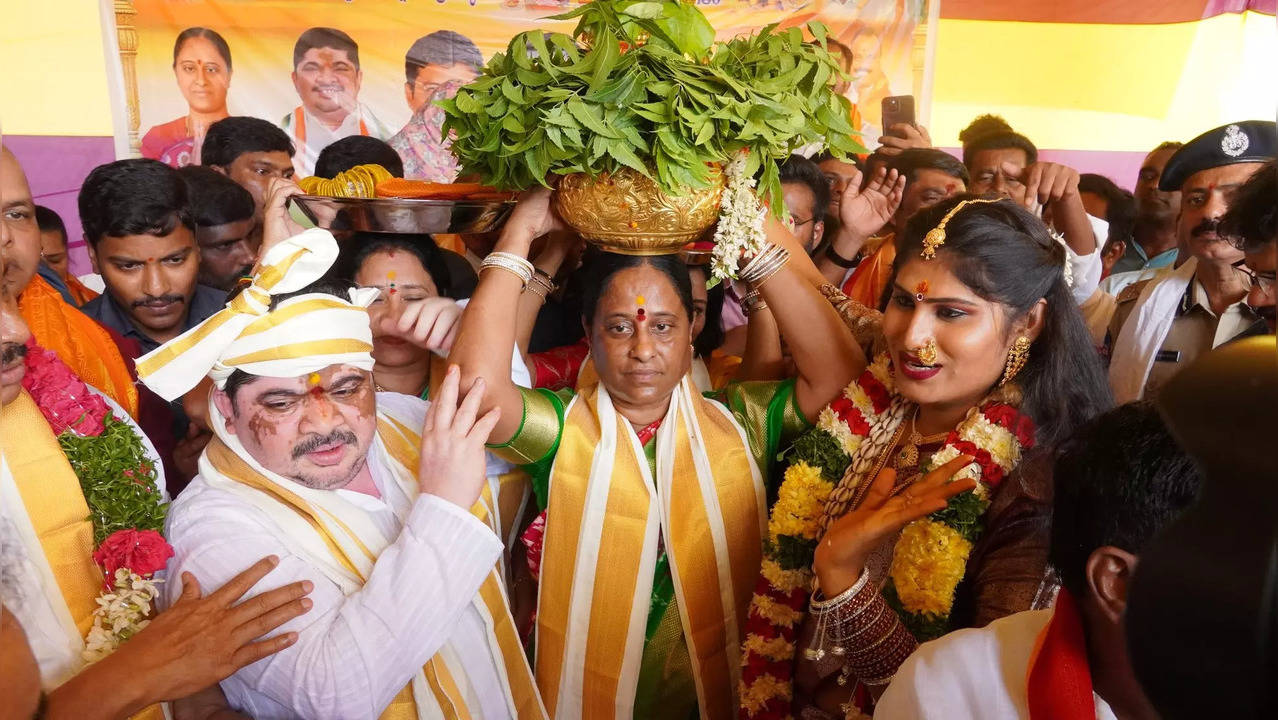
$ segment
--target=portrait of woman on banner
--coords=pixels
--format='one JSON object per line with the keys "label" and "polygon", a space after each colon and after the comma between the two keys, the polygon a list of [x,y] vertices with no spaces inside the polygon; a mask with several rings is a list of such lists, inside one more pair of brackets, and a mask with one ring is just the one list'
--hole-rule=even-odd
{"label": "portrait of woman on banner", "polygon": [[202,27],[192,27],[184,30],[177,36],[174,47],[173,71],[179,88],[189,107],[189,114],[151,128],[142,139],[141,152],[144,157],[159,160],[175,168],[199,163],[198,150],[209,125],[228,116],[227,99],[232,71],[231,53],[225,39],[216,31]]}

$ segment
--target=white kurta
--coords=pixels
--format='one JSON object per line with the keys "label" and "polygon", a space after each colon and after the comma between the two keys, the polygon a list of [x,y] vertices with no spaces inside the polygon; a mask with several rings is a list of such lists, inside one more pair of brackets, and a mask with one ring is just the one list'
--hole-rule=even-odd
{"label": "white kurta", "polygon": [[[482,619],[470,602],[500,557],[503,545],[489,527],[465,510],[431,495],[418,496],[403,523],[386,504],[371,496],[344,490],[336,491],[363,509],[386,536],[397,538],[379,557],[363,588],[349,595],[294,550],[290,539],[263,511],[197,477],[173,504],[168,521],[168,537],[177,554],[169,565],[171,579],[191,571],[209,593],[264,556],[277,554],[281,563],[247,597],[303,579],[314,583],[312,610],[281,627],[277,632],[298,631],[299,639],[291,648],[244,668],[221,684],[231,706],[259,720],[275,718],[375,718],[446,641],[456,649],[470,684],[463,689],[486,720],[510,718],[500,679],[500,661],[491,655]],[[415,398],[383,392],[377,402],[395,402],[395,413],[421,425],[427,405]],[[383,494],[391,481],[386,468],[370,463],[374,482]],[[180,582],[163,587],[169,604],[181,594]]]}
{"label": "white kurta", "polygon": [[[874,717],[888,720],[1005,720],[1029,718],[1027,688],[1028,669],[1035,642],[1052,617],[1052,610],[1035,610],[1018,613],[995,621],[984,628],[959,630],[922,645],[901,667],[876,707]],[[1094,694],[1097,720],[1116,720],[1115,715],[1104,700]]]}

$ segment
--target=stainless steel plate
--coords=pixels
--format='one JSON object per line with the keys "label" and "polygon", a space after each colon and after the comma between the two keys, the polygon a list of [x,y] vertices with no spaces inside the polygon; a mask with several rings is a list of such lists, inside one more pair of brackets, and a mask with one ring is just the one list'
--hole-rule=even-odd
{"label": "stainless steel plate", "polygon": [[482,201],[381,198],[339,198],[305,195],[291,197],[294,204],[319,227],[335,231],[358,231],[367,232],[449,234],[482,233],[498,230],[508,217],[514,206],[514,201]]}

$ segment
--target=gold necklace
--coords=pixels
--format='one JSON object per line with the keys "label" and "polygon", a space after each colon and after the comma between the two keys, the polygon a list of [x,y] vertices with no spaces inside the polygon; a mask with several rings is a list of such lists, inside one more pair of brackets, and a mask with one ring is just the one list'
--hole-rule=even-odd
{"label": "gold necklace", "polygon": [[949,431],[927,436],[923,436],[917,431],[916,424],[918,413],[917,407],[911,419],[911,432],[900,448],[895,459],[894,466],[899,470],[917,467],[920,461],[920,455],[919,446],[935,443],[943,440],[949,435]]}

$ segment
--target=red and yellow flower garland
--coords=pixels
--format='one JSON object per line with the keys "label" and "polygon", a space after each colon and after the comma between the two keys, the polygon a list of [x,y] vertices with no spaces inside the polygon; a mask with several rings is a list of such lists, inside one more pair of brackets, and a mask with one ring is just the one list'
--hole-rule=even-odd
{"label": "red and yellow flower garland", "polygon": [[159,594],[153,574],[163,569],[174,551],[159,532],[163,527],[167,507],[157,486],[157,472],[132,424],[115,417],[106,402],[94,392],[54,353],[31,342],[27,344],[23,385],[49,424],[80,483],[90,511],[96,545],[92,558],[103,570],[104,591],[97,599],[94,624],[86,638],[85,661],[93,662],[104,657],[148,623],[154,598]]}
{"label": "red and yellow flower garland", "polygon": [[[894,393],[889,356],[881,355],[820,414],[817,426],[796,440],[769,522],[761,573],[745,625],[740,718],[790,718],[797,635],[806,612],[812,583],[812,563],[825,503],[871,430],[871,421],[888,410]],[[946,508],[905,527],[895,548],[883,595],[917,639],[924,641],[946,633],[955,590],[964,575],[972,546],[981,533],[981,522],[991,491],[1018,464],[1023,450],[1034,446],[1034,423],[1008,404],[988,402],[970,413],[931,459],[930,470],[964,453],[975,457],[974,463],[958,474],[978,480],[977,489],[954,497]]]}

